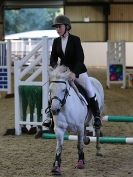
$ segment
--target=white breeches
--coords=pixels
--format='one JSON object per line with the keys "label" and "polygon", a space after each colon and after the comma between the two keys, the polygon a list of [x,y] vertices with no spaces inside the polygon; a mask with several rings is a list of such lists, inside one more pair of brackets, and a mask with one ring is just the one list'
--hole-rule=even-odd
{"label": "white breeches", "polygon": [[93,90],[92,84],[88,76],[87,72],[80,74],[78,79],[77,77],[75,80],[75,81],[83,87],[86,91],[90,99],[91,98],[95,96],[94,88]]}

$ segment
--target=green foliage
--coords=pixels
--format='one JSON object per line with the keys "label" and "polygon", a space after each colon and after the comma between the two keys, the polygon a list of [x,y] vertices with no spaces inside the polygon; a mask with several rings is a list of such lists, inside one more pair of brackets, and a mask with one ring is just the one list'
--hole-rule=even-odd
{"label": "green foliage", "polygon": [[26,121],[26,118],[28,113],[28,109],[29,107],[30,115],[30,121],[33,122],[34,113],[35,111],[35,107],[37,110],[37,121],[40,122],[42,118],[41,109],[42,111],[42,87],[40,86],[19,86],[19,93],[21,98],[22,106],[22,120],[25,121]]}
{"label": "green foliage", "polygon": [[61,13],[62,9],[58,8],[32,8],[28,9],[12,10],[6,10],[5,13],[5,34],[10,34],[22,32],[34,30],[45,30],[52,29],[52,25],[54,17],[58,14]]}

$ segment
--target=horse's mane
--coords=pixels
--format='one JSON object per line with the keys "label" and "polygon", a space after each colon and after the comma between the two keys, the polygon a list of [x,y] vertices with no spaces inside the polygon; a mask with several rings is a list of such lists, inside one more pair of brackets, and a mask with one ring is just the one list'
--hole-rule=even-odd
{"label": "horse's mane", "polygon": [[50,79],[54,78],[58,79],[62,79],[60,78],[64,79],[68,79],[68,77],[70,73],[70,69],[67,67],[63,65],[57,65],[57,67],[55,68],[51,68],[50,66],[49,73]]}

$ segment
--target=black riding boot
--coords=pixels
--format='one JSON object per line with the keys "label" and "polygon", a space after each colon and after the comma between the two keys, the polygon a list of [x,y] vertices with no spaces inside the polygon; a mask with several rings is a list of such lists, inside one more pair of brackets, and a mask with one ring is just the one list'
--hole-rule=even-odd
{"label": "black riding boot", "polygon": [[47,115],[49,118],[49,120],[44,122],[43,121],[43,126],[47,127],[48,128],[53,131],[54,131],[54,124],[53,117],[51,111],[51,109]]}
{"label": "black riding boot", "polygon": [[101,118],[100,113],[98,102],[96,98],[96,94],[94,97],[91,97],[89,102],[90,104],[89,105],[91,109],[92,113],[94,117],[94,127],[96,128],[100,128],[102,124],[101,122]]}
{"label": "black riding boot", "polygon": [[53,117],[51,109],[51,104],[49,100],[48,102],[48,106],[45,111],[45,112],[47,115],[48,119],[47,119],[43,122],[43,126],[47,128],[49,128],[50,131],[54,131],[54,124]]}

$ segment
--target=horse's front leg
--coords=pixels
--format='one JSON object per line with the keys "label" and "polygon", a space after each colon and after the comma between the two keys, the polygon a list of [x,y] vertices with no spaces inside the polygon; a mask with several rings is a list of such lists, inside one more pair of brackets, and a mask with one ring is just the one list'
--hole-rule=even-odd
{"label": "horse's front leg", "polygon": [[56,148],[55,160],[53,164],[52,173],[55,175],[61,175],[61,157],[63,145],[64,139],[64,135],[65,131],[60,129],[57,130],[57,128],[55,131],[57,143]]}
{"label": "horse's front leg", "polygon": [[77,144],[78,154],[78,161],[76,167],[76,168],[80,169],[84,169],[85,165],[84,158],[83,146],[84,142],[83,144],[84,134],[84,127],[83,130],[79,131],[78,134],[78,140]]}

